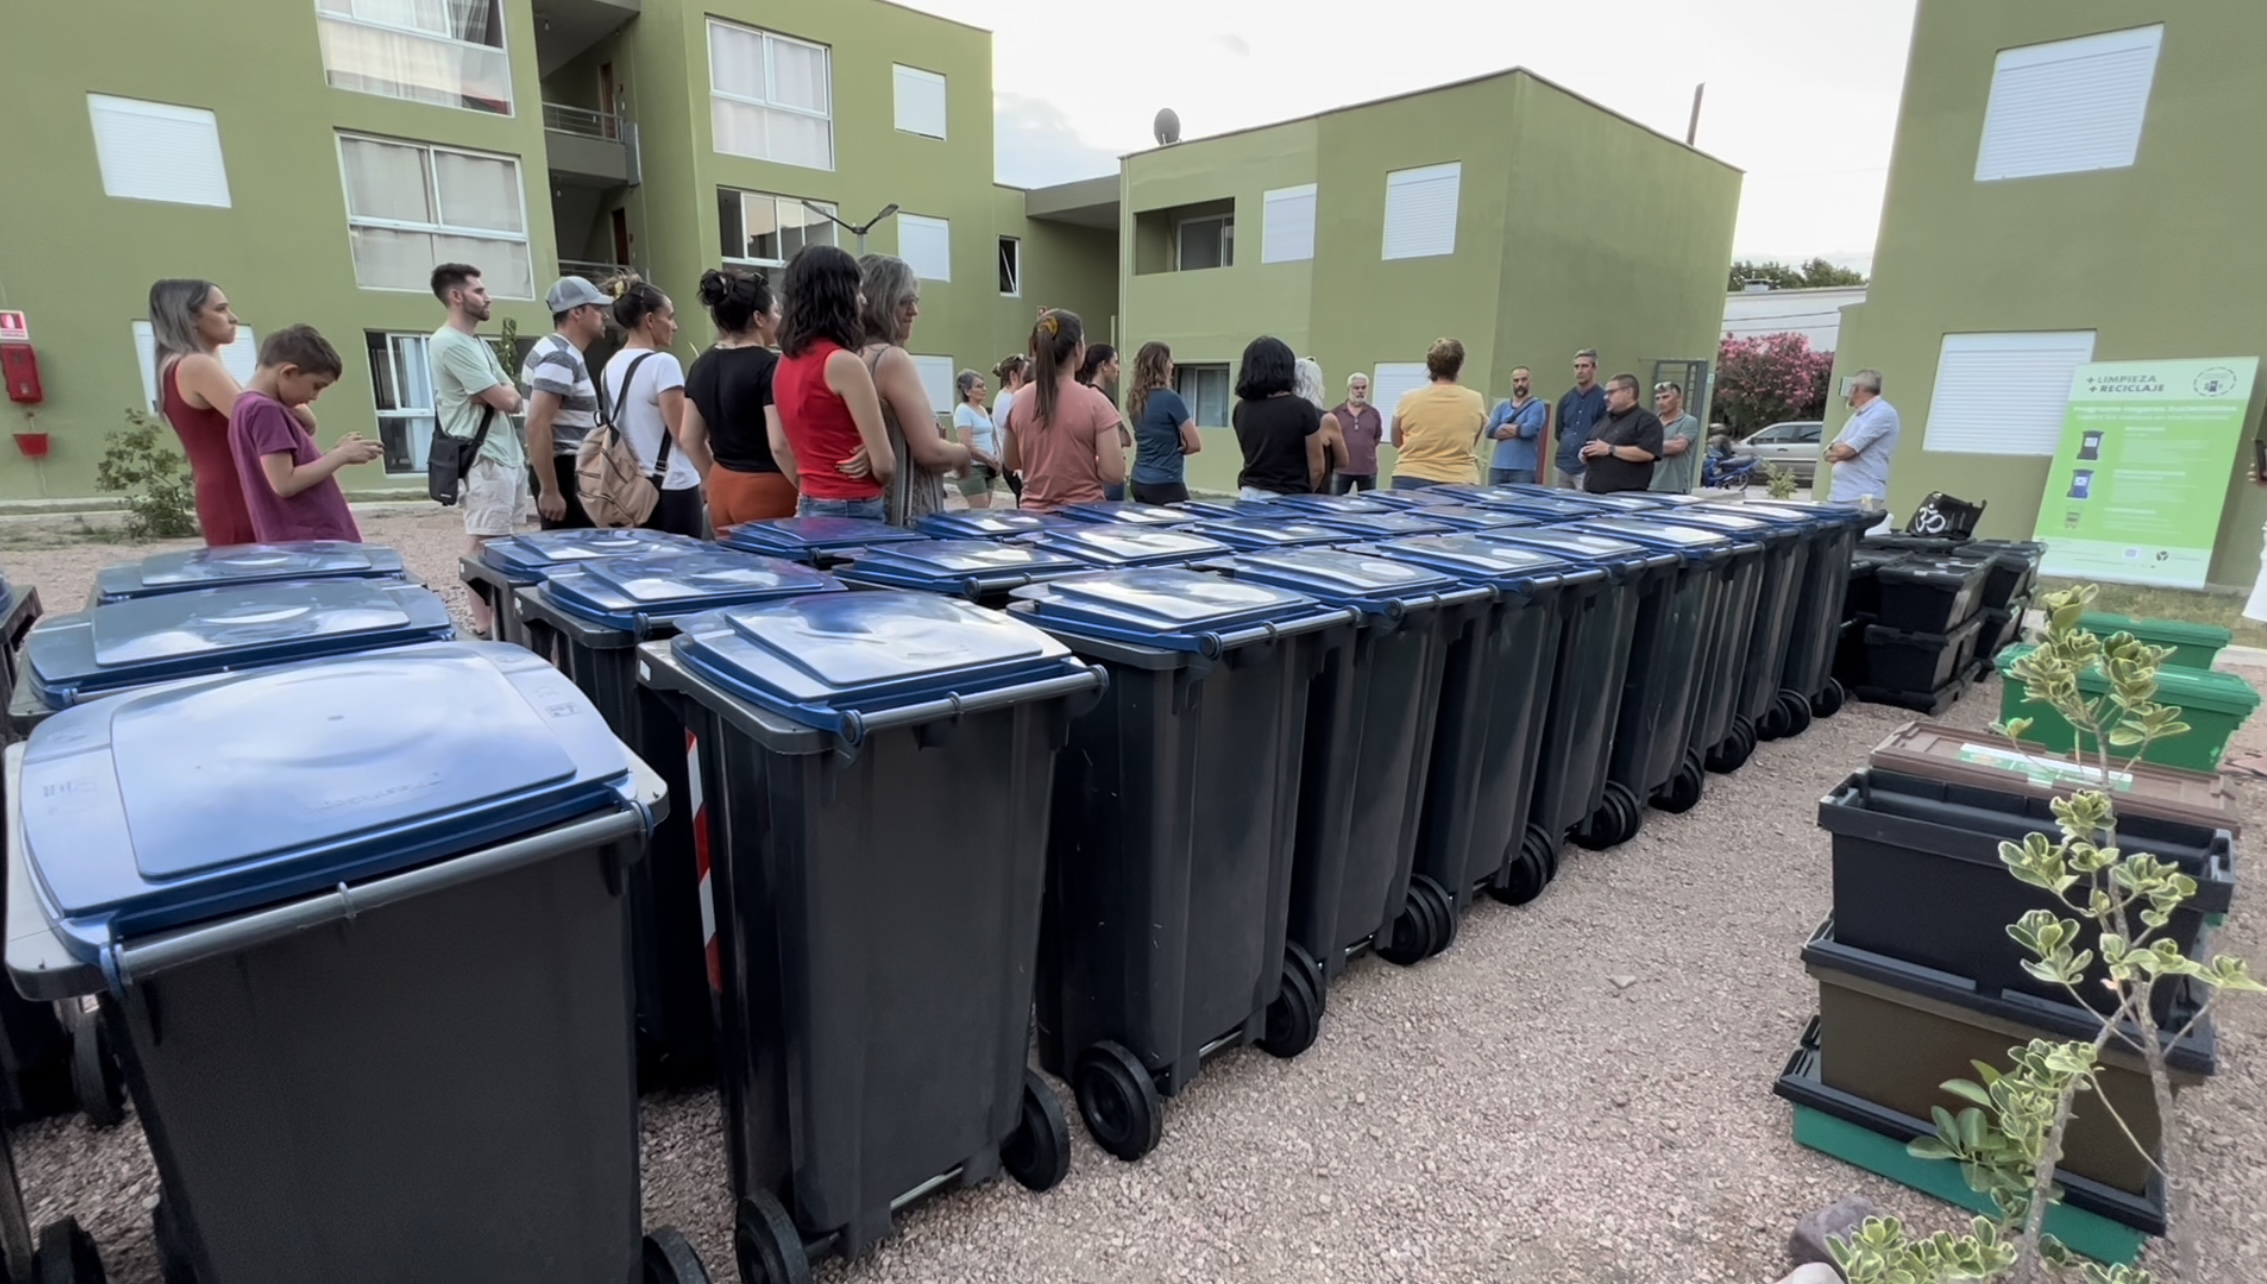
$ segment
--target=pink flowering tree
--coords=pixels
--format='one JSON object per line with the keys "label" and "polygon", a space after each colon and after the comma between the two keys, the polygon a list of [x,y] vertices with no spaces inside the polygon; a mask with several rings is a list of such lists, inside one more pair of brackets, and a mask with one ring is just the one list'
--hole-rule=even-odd
{"label": "pink flowering tree", "polygon": [[1791,333],[1726,339],[1721,344],[1712,414],[1713,419],[1726,425],[1738,438],[1770,424],[1791,419],[1813,419],[1823,417],[1833,364],[1833,353],[1813,351],[1806,336]]}

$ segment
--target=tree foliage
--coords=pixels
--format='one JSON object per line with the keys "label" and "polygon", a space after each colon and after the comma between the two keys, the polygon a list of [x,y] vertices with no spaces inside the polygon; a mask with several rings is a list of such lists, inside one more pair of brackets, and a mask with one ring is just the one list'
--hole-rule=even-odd
{"label": "tree foliage", "polygon": [[1796,268],[1776,261],[1736,261],[1730,266],[1728,286],[1730,292],[1742,292],[1750,282],[1762,281],[1779,290],[1863,286],[1869,282],[1865,274],[1833,264],[1822,258],[1814,258]]}
{"label": "tree foliage", "polygon": [[1791,419],[1822,419],[1833,367],[1833,354],[1813,351],[1807,337],[1800,334],[1775,334],[1742,338],[1726,337],[1720,348],[1716,387],[1711,410],[1712,419],[1728,427],[1735,436],[1743,436],[1770,424]]}

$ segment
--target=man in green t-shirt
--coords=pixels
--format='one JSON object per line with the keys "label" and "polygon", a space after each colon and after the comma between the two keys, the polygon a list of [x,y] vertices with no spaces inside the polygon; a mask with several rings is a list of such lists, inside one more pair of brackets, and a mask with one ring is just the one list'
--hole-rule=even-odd
{"label": "man in green t-shirt", "polygon": [[[493,307],[478,268],[449,262],[433,269],[430,288],[448,310],[447,322],[430,337],[428,356],[439,433],[468,440],[478,435],[485,419],[489,428],[476,461],[462,481],[460,499],[472,556],[478,557],[486,540],[514,534],[534,510],[523,445],[508,417],[521,411],[520,394],[504,373],[488,343],[476,336],[477,326],[490,318]],[[492,605],[475,592],[470,600],[476,633],[483,638],[493,635]]]}

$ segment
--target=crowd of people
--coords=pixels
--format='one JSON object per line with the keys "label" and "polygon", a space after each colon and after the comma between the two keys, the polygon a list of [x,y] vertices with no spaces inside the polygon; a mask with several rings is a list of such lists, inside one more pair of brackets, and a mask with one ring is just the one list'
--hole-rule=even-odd
{"label": "crowd of people", "polygon": [[[762,273],[730,267],[705,272],[697,294],[715,338],[686,369],[672,351],[681,327],[673,300],[653,285],[626,275],[603,285],[569,275],[546,293],[554,330],[533,344],[514,379],[478,331],[493,309],[478,267],[452,263],[434,268],[430,287],[447,315],[428,343],[436,434],[469,445],[457,497],[472,551],[537,519],[546,530],[594,525],[585,497],[609,450],[625,452],[649,489],[643,526],[690,536],[793,515],[866,518],[906,527],[945,507],[948,483],[975,509],[1007,502],[1041,513],[1103,499],[1165,504],[1188,499],[1187,460],[1206,446],[1177,384],[1173,351],[1160,341],[1139,348],[1120,412],[1120,353],[1088,338],[1082,317],[1063,309],[1041,309],[1026,348],[984,373],[961,370],[948,426],[938,419],[909,348],[920,313],[920,278],[902,259],[813,245],[794,256],[776,288]],[[1426,355],[1427,381],[1388,410],[1372,404],[1370,377],[1356,372],[1333,406],[1320,364],[1263,335],[1242,352],[1231,418],[1244,499],[1371,490],[1381,485],[1380,446],[1395,448],[1390,488],[1539,482],[1548,441],[1557,486],[1593,492],[1694,490],[1703,430],[1676,382],[1656,383],[1649,409],[1634,374],[1599,380],[1595,350],[1575,354],[1572,387],[1553,405],[1535,396],[1529,367],[1512,369],[1509,397],[1493,406],[1461,381],[1467,352],[1456,338],[1437,339]],[[337,350],[309,326],[279,328],[262,343],[252,383],[240,387],[220,359],[239,325],[224,291],[207,280],[164,280],[150,291],[162,411],[182,440],[194,475],[198,522],[208,545],[360,537],[336,474],[381,458],[381,443],[351,432],[326,452],[315,445],[313,403],[343,371]],[[1852,397],[1861,412],[1829,453],[1837,472],[1872,477],[1895,449],[1896,422],[1869,371]],[[610,333],[619,345],[595,375],[585,358]],[[475,602],[475,628],[490,629],[486,603]]]}

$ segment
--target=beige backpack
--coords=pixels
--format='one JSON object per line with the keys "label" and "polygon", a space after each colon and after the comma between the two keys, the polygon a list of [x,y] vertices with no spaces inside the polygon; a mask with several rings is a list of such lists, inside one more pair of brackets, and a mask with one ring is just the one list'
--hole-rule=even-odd
{"label": "beige backpack", "polygon": [[[575,464],[576,486],[586,514],[596,527],[620,529],[640,527],[649,519],[659,501],[661,484],[668,470],[672,441],[664,430],[655,466],[650,472],[642,464],[607,403],[603,378],[596,382],[600,406],[599,421],[578,447]],[[627,401],[639,368],[653,353],[646,352],[635,358],[626,371],[622,386],[622,400]]]}

